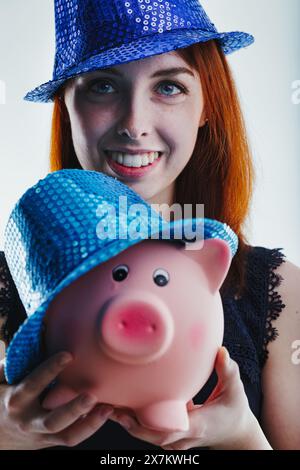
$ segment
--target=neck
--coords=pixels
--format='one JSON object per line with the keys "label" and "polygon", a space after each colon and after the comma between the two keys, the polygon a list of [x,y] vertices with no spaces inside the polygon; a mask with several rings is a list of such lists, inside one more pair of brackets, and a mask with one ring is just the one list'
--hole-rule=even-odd
{"label": "neck", "polygon": [[173,183],[168,187],[164,189],[161,193],[155,195],[151,198],[147,200],[148,204],[159,206],[160,207],[154,207],[154,209],[158,211],[162,217],[162,218],[168,222],[170,221],[170,208],[174,202],[175,184]]}

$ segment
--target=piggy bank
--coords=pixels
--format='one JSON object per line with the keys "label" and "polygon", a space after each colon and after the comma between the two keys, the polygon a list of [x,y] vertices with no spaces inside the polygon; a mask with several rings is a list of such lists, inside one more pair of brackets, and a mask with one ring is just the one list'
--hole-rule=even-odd
{"label": "piggy bank", "polygon": [[99,402],[132,409],[140,423],[148,428],[166,431],[187,430],[189,425],[186,403],[201,389],[212,373],[217,352],[222,343],[224,326],[222,302],[219,291],[229,269],[231,261],[231,252],[226,242],[220,239],[209,239],[195,242],[192,246],[172,241],[148,239],[134,245],[80,277],[57,295],[49,306],[45,318],[44,341],[47,353],[51,355],[61,350],[70,350],[75,359],[60,375],[56,384],[48,393],[43,402],[44,409],[53,409],[65,403],[81,393],[89,392],[96,396]]}

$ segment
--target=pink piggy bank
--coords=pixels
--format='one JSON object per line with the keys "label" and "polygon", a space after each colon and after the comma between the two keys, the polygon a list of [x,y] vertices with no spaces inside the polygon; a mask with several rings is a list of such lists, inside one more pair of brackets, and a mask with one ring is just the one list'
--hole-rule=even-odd
{"label": "pink piggy bank", "polygon": [[51,303],[45,317],[45,346],[49,355],[62,350],[70,350],[74,356],[74,360],[58,378],[58,382],[48,393],[43,402],[45,408],[52,409],[87,391],[97,396],[99,402],[132,409],[140,423],[148,428],[166,431],[179,430],[188,430],[187,402],[192,399],[203,386],[212,372],[217,352],[222,343],[224,326],[222,302],[219,291],[229,269],[231,261],[231,252],[226,242],[220,239],[209,239],[198,242],[198,250],[193,243],[192,250],[178,243],[148,239],[136,244],[85,274],[63,290]]}

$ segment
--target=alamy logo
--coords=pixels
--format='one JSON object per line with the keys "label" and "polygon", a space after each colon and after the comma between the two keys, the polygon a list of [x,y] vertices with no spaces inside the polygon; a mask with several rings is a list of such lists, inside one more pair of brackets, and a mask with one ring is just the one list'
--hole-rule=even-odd
{"label": "alamy logo", "polygon": [[[120,196],[118,211],[116,211],[116,207],[105,200],[97,207],[96,214],[99,219],[96,229],[97,237],[102,240],[109,239],[125,239],[136,240],[140,238],[146,238],[159,239],[159,228],[162,227],[162,239],[170,239],[170,226],[158,214],[163,210],[166,215],[166,204],[163,208],[158,204],[151,205],[151,211],[143,204],[133,204],[127,205],[127,196]],[[204,224],[197,224],[194,228],[189,224],[185,225],[180,223],[175,226],[171,239],[185,239],[185,241],[204,240]],[[181,204],[174,204],[169,208],[168,212],[174,214],[174,220],[179,220],[191,218],[191,204],[184,205],[184,218],[182,212]],[[197,204],[196,211],[196,218],[204,218],[204,204]]]}
{"label": "alamy logo", "polygon": [[300,104],[300,80],[295,80],[292,84],[292,89],[295,90],[292,94],[291,100],[292,98],[292,103],[297,105]]}
{"label": "alamy logo", "polygon": [[291,348],[295,350],[292,354],[291,356],[291,360],[294,365],[299,365],[300,363],[300,340],[296,340],[292,342]]}

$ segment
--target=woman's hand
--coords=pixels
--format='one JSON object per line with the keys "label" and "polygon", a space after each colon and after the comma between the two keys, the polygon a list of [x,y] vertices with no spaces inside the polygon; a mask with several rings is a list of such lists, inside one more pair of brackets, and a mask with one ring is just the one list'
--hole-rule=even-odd
{"label": "woman's hand", "polygon": [[150,430],[140,425],[132,412],[116,409],[110,419],[119,422],[132,436],[169,450],[184,450],[196,447],[208,447],[218,449],[271,449],[255,417],[250,410],[247,398],[240,378],[238,364],[231,359],[226,348],[221,347],[216,358],[215,366],[218,377],[218,383],[210,396],[203,405],[194,405],[192,400],[187,405],[189,420],[189,430],[185,432],[163,432]]}
{"label": "woman's hand", "polygon": [[105,423],[113,408],[106,405],[96,406],[96,398],[90,395],[80,395],[68,403],[50,412],[43,409],[38,398],[45,389],[72,360],[71,354],[66,352],[56,354],[44,362],[16,386],[7,385],[4,376],[4,360],[0,364],[0,449],[9,450],[29,450],[45,448],[59,445],[73,447],[92,435]]}

